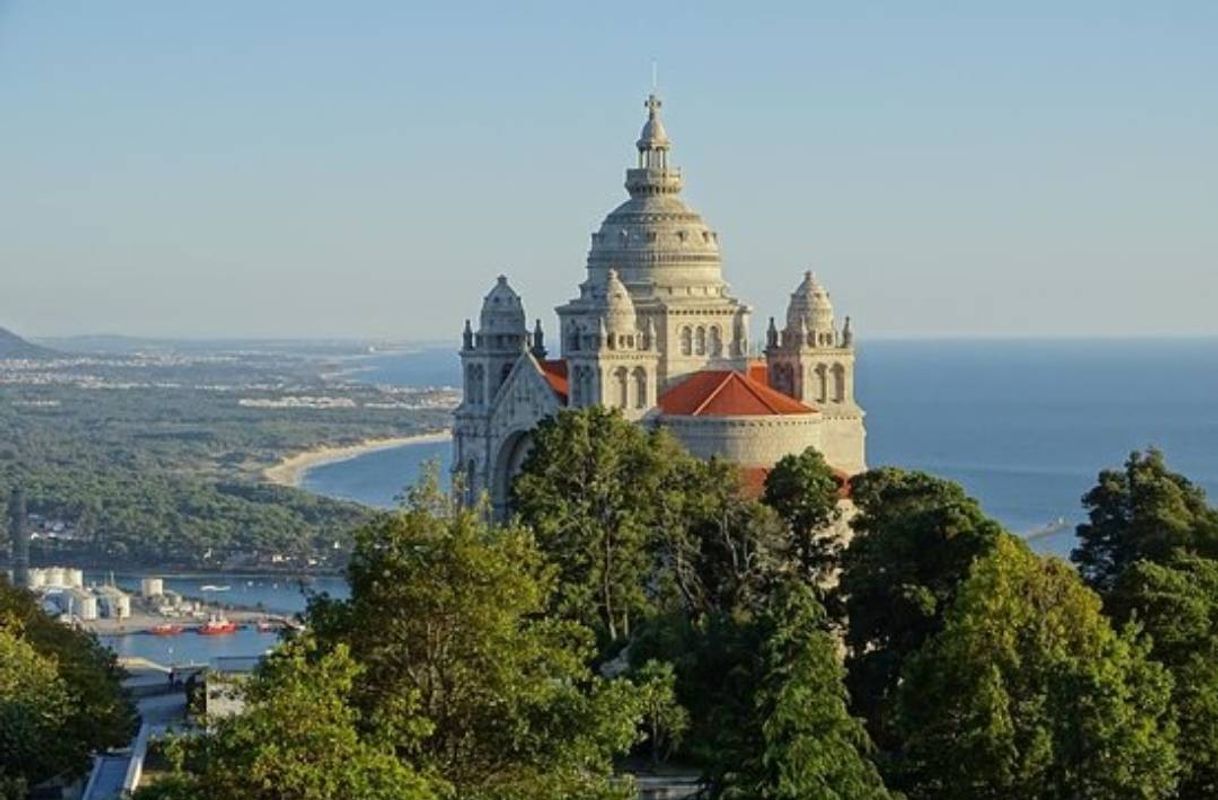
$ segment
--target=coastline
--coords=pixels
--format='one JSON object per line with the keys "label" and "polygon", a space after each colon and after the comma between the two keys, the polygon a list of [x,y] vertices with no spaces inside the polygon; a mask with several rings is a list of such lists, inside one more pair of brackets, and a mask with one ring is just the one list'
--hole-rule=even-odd
{"label": "coastline", "polygon": [[278,463],[263,470],[262,475],[265,480],[278,485],[299,488],[305,471],[318,466],[345,461],[373,452],[414,444],[443,442],[451,439],[451,432],[446,430],[398,437],[372,438],[349,446],[324,446],[305,451],[286,457]]}

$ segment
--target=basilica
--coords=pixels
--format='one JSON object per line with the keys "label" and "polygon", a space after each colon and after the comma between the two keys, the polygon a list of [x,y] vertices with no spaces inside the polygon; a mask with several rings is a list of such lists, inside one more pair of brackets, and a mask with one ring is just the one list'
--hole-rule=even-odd
{"label": "basilica", "polygon": [[732,295],[722,273],[718,233],[681,200],[682,172],[670,163],[671,143],[660,117],[661,101],[653,95],[645,102],[648,115],[637,143],[637,164],[625,171],[628,199],[611,212],[591,238],[586,277],[574,298],[558,308],[557,358],[548,353],[540,319],[530,332],[521,298],[502,275],[484,299],[476,331],[467,319],[462,341],[463,401],[455,412],[453,466],[472,493],[488,492],[498,514],[506,512],[510,482],[530,448],[531,432],[540,420],[565,408],[606,405],[643,425],[665,427],[698,457],[718,456],[739,463],[753,488],[782,456],[814,446],[843,477],[865,470],[863,413],[854,398],[854,343],[849,317],[839,328],[827,290],[807,271],[792,294],[781,329],[771,316],[763,348],[755,348],[749,338],[751,307]]}

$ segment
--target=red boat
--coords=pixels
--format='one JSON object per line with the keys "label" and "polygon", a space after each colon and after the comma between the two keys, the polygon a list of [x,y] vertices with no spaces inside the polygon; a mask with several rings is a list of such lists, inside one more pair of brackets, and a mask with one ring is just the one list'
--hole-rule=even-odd
{"label": "red boat", "polygon": [[198,628],[197,632],[202,635],[224,635],[234,633],[237,629],[237,624],[221,616],[214,616]]}
{"label": "red boat", "polygon": [[154,635],[161,636],[174,636],[182,633],[184,628],[180,625],[176,625],[171,623],[163,623],[152,626],[148,631]]}

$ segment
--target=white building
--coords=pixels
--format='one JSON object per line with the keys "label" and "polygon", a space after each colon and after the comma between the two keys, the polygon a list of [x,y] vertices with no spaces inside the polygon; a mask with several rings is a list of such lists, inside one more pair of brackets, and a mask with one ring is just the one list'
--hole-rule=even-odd
{"label": "white building", "polygon": [[62,611],[85,621],[97,620],[99,614],[97,597],[87,590],[76,588],[63,593],[66,606]]}
{"label": "white building", "polygon": [[591,239],[586,276],[574,298],[557,309],[560,357],[549,359],[539,319],[530,333],[521,299],[502,275],[483,302],[477,330],[466,320],[461,352],[464,380],[463,401],[455,412],[453,469],[462,473],[471,492],[488,491],[499,514],[506,509],[509,484],[530,446],[532,430],[541,419],[565,407],[607,406],[620,409],[627,418],[668,428],[698,457],[722,456],[741,464],[754,485],[780,457],[815,446],[845,476],[865,469],[863,413],[854,398],[854,345],[849,319],[839,326],[827,291],[807,272],[791,297],[781,331],[771,317],[763,357],[754,357],[748,336],[751,308],[733,295],[722,274],[718,234],[681,200],[682,175],[669,161],[671,144],[660,117],[661,102],[653,95],[647,101],[648,116],[636,145],[637,164],[625,172],[629,199],[612,211]]}
{"label": "white building", "polygon": [[131,614],[130,597],[119,589],[111,586],[105,586],[95,589],[99,613],[102,617],[121,620],[129,618]]}

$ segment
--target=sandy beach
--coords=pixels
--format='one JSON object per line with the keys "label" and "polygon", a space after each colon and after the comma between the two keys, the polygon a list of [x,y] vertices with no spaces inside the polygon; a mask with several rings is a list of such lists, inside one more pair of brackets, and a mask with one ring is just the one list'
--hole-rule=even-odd
{"label": "sandy beach", "polygon": [[263,475],[266,480],[281,485],[298,487],[304,472],[312,467],[349,460],[371,452],[413,444],[448,441],[451,437],[451,431],[438,431],[409,436],[369,439],[353,445],[321,447],[299,453],[286,458],[278,464],[264,470]]}

